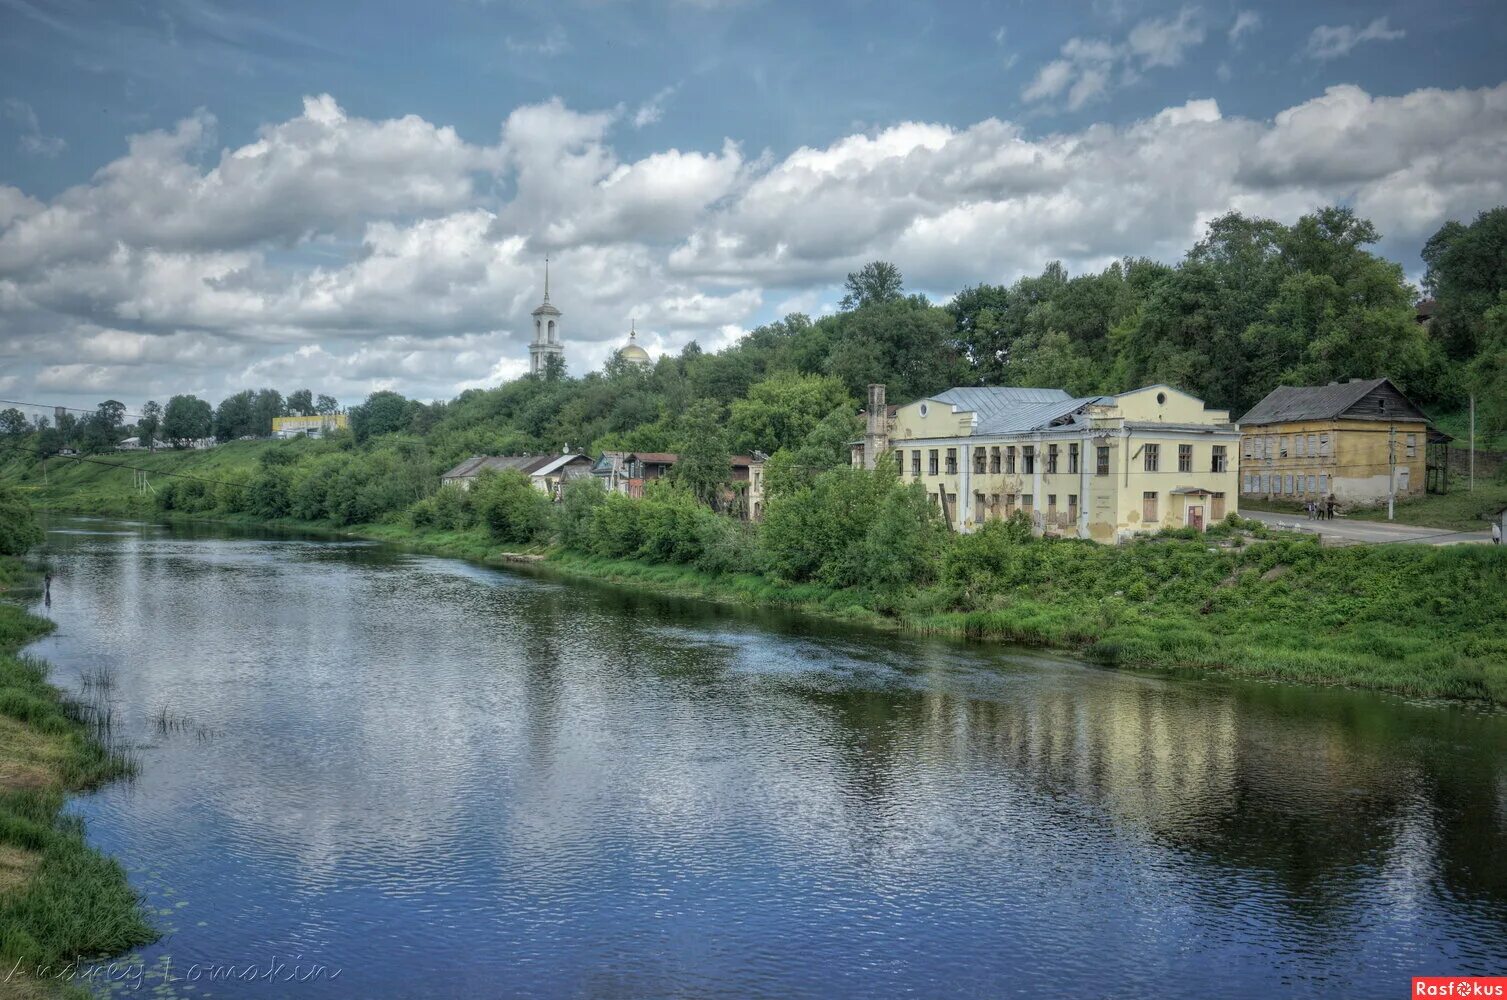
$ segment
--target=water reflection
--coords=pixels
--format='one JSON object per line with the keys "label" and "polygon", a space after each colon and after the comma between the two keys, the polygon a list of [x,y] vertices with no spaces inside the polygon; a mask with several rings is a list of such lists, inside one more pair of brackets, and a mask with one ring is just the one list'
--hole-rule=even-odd
{"label": "water reflection", "polygon": [[[80,801],[96,842],[125,859],[172,935],[147,953],[185,963],[298,952],[345,968],[339,980],[299,988],[315,996],[665,996],[1004,995],[1036,989],[1087,995],[1254,996],[1393,991],[1417,971],[1498,971],[1507,956],[1507,720],[1501,715],[1353,693],[1124,675],[1053,658],[834,628],[828,624],[498,572],[361,544],[71,520],[54,526],[56,635],[40,645],[66,683],[103,664],[114,670],[117,708],[147,749],[143,777]],[[154,733],[147,720],[164,706],[216,730],[208,742]],[[267,995],[266,987],[219,983],[217,995]]]}

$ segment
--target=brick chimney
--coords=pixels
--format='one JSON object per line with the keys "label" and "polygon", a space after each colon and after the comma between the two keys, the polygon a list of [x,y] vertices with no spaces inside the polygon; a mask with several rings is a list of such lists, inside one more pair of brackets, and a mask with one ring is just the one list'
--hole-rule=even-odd
{"label": "brick chimney", "polygon": [[889,432],[886,399],[886,388],[884,384],[869,384],[868,389],[868,402],[866,412],[867,423],[864,447],[864,467],[872,470],[881,455],[889,450]]}

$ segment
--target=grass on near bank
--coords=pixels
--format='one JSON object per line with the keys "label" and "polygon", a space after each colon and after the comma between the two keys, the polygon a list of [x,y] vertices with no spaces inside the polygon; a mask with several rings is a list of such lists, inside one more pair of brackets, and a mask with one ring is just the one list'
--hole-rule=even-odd
{"label": "grass on near bank", "polygon": [[[75,958],[118,954],[156,937],[144,920],[137,899],[118,863],[86,845],[80,822],[62,813],[65,793],[85,789],[130,773],[131,761],[101,744],[99,729],[109,722],[87,707],[67,700],[47,682],[47,664],[16,652],[52,627],[8,600],[0,600],[0,998],[54,996],[68,990],[65,982],[37,975],[39,969],[60,969]],[[15,559],[0,556],[0,589],[14,593],[36,584]]]}

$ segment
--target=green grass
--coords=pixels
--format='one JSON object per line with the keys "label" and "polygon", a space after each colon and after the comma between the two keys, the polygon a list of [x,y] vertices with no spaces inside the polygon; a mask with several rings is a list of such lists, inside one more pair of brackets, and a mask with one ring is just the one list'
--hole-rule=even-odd
{"label": "green grass", "polygon": [[[66,699],[47,682],[47,665],[16,651],[51,628],[51,623],[31,615],[10,601],[0,601],[0,965],[0,997],[50,996],[68,988],[64,983],[11,973],[17,969],[58,968],[77,957],[116,955],[156,937],[144,920],[138,900],[118,863],[88,846],[79,820],[63,814],[65,792],[89,788],[132,772],[131,760],[107,748],[100,740],[107,717],[85,705]],[[0,557],[0,587],[13,592],[33,583],[14,559]]]}
{"label": "green grass", "polygon": [[[1483,531],[1489,528],[1488,519],[1507,505],[1507,484],[1478,479],[1475,491],[1471,491],[1463,481],[1453,482],[1449,494],[1429,495],[1419,499],[1397,504],[1395,508],[1395,519],[1398,523],[1438,528],[1442,530]],[[1355,511],[1349,516],[1356,520],[1386,521],[1386,507]]]}

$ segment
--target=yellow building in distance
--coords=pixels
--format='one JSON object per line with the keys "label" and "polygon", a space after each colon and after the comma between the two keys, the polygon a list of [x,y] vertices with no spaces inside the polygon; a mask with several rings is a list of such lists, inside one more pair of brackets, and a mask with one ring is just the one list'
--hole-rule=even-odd
{"label": "yellow building in distance", "polygon": [[1226,411],[1207,409],[1201,400],[1164,384],[1110,396],[1072,397],[1062,390],[1006,387],[956,388],[892,409],[885,406],[883,386],[871,386],[865,439],[853,447],[853,464],[872,468],[879,455],[893,451],[903,480],[921,482],[951,529],[967,534],[987,521],[1026,513],[1037,532],[1113,543],[1135,534],[1185,526],[1201,529],[1237,511],[1239,433]]}
{"label": "yellow building in distance", "polygon": [[1332,494],[1339,503],[1355,505],[1383,504],[1394,489],[1397,500],[1419,496],[1425,491],[1429,418],[1386,378],[1368,379],[1353,379],[1324,386],[1276,388],[1241,419],[1241,493],[1247,496],[1297,501],[1320,500]]}
{"label": "yellow building in distance", "polygon": [[319,437],[335,431],[349,429],[349,417],[345,412],[310,416],[273,417],[273,436],[279,438],[291,438],[301,434],[311,437]]}

